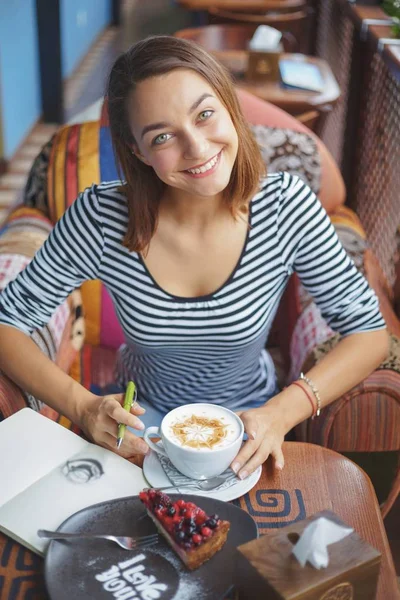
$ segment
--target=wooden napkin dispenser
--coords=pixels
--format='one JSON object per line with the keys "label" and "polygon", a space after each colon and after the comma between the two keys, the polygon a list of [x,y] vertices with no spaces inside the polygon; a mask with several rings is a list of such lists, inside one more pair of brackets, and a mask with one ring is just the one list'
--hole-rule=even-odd
{"label": "wooden napkin dispenser", "polygon": [[267,52],[250,50],[248,52],[248,62],[246,74],[246,79],[253,82],[278,81],[279,79],[279,59],[281,55],[282,48],[281,47],[276,51]]}
{"label": "wooden napkin dispenser", "polygon": [[375,600],[381,557],[380,553],[364,541],[354,532],[338,542],[328,546],[329,563],[326,568],[316,569],[308,561],[303,568],[292,553],[292,548],[307,525],[312,521],[320,517],[325,517],[342,526],[347,526],[333,512],[325,510],[309,518],[237,547],[236,563],[234,571],[238,600]]}

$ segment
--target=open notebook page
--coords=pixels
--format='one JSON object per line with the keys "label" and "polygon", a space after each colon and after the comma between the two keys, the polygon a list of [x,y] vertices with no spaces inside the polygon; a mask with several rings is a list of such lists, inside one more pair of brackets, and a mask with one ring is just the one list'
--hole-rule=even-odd
{"label": "open notebook page", "polygon": [[84,449],[89,444],[77,435],[58,424],[28,408],[24,408],[0,423],[0,506],[40,479],[71,456]]}
{"label": "open notebook page", "polygon": [[147,484],[142,474],[142,470],[121,457],[101,447],[88,443],[84,449],[60,464],[44,477],[25,489],[0,508],[0,529],[37,553],[43,553],[49,542],[38,537],[37,530],[42,529],[56,530],[64,520],[76,512],[93,504],[117,498],[137,495]]}

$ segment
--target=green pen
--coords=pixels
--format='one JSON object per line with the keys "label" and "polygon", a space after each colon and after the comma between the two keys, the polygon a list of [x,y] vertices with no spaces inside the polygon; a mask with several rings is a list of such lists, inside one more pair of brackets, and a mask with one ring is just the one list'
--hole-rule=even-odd
{"label": "green pen", "polygon": [[[129,381],[126,389],[123,406],[124,410],[128,411],[129,413],[133,405],[137,398],[137,391],[135,383],[133,381]],[[118,426],[117,449],[119,449],[122,443],[127,425],[119,423]]]}

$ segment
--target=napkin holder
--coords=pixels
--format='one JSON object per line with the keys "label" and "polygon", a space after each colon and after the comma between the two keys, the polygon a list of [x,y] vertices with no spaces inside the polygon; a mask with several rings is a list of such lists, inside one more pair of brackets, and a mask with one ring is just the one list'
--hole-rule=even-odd
{"label": "napkin holder", "polygon": [[279,59],[284,48],[280,45],[276,51],[259,51],[248,49],[248,61],[246,75],[246,79],[250,82],[254,82],[279,81]]}
{"label": "napkin holder", "polygon": [[282,37],[282,32],[272,27],[265,25],[259,25],[248,44],[248,64],[246,73],[246,77],[250,82],[275,81],[279,80],[279,58],[283,48],[281,41]]}
{"label": "napkin holder", "polygon": [[315,569],[308,561],[303,568],[292,552],[293,547],[308,524],[319,517],[325,517],[342,526],[346,526],[335,513],[325,510],[306,519],[285,527],[242,545],[237,548],[236,563],[234,570],[238,600],[318,600],[375,600],[381,557],[380,553],[364,541],[354,532],[338,542],[328,546],[329,562],[327,568]]}

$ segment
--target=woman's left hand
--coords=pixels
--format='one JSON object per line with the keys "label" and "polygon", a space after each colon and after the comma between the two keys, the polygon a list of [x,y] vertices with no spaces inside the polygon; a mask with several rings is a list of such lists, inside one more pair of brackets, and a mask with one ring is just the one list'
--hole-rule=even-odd
{"label": "woman's left hand", "polygon": [[232,470],[237,474],[240,479],[244,479],[252,473],[272,455],[275,461],[275,467],[281,470],[284,465],[284,457],[282,451],[282,446],[286,432],[283,425],[283,419],[281,413],[276,406],[272,407],[265,406],[235,413],[240,417],[244,424],[244,429],[248,436],[248,440],[244,444],[231,465]]}

